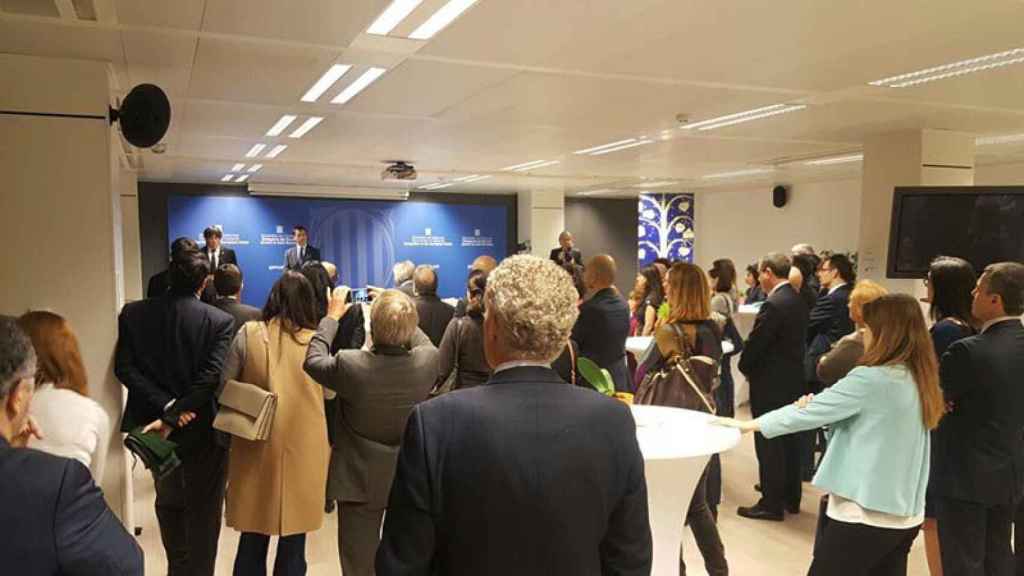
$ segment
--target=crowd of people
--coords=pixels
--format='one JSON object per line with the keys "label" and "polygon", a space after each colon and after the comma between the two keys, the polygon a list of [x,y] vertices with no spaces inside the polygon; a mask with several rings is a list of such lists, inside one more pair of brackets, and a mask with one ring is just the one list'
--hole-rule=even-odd
{"label": "crowd of people", "polygon": [[[204,248],[185,237],[172,242],[168,269],[151,278],[148,297],[121,310],[113,372],[129,392],[119,431],[158,434],[174,442],[181,466],[156,479],[156,511],[170,575],[213,575],[222,521],[241,533],[233,573],[264,575],[272,536],[277,538],[274,575],[305,574],[305,536],[322,528],[325,514],[338,510],[338,557],[344,574],[650,574],[652,549],[644,468],[629,409],[578,370],[580,357],[607,371],[614,391],[643,403],[689,407],[717,414],[716,424],[752,432],[759,465],[759,501],[736,512],[747,519],[777,521],[801,511],[802,483],[809,475],[824,492],[810,574],[905,574],[910,546],[923,529],[931,574],[1008,574],[1015,571],[1011,532],[1024,488],[1024,391],[1017,386],[1024,366],[1024,265],[1004,261],[977,272],[962,258],[936,257],[926,279],[931,327],[915,298],[857,278],[855,263],[844,254],[818,254],[807,244],[767,255],[746,269],[747,291],[739,293],[735,263],[717,259],[707,271],[693,264],[660,259],[640,271],[629,294],[618,292],[616,261],[607,254],[584,259],[567,231],[548,258],[481,256],[468,269],[465,294],[454,307],[438,297],[438,270],[404,260],[393,267],[393,289],[372,288],[364,305],[296,225],[282,272],[261,310],[240,302],[245,278],[217,228],[206,229]],[[64,317],[34,310],[17,319],[0,318],[0,496],[13,521],[0,527],[28,574],[142,574],[142,552],[105,505],[99,488],[112,423],[92,399],[74,332]],[[723,470],[716,455],[701,475],[686,515],[709,575],[729,574],[726,548],[717,526]],[[226,435],[214,427],[220,394],[239,381],[276,395],[276,410],[267,440]],[[730,354],[750,384],[751,420],[735,420]],[[734,318],[741,304],[758,305],[751,334],[742,339]],[[651,336],[651,346],[640,358],[625,350],[629,336]],[[692,386],[681,388],[672,373],[684,374]]]}

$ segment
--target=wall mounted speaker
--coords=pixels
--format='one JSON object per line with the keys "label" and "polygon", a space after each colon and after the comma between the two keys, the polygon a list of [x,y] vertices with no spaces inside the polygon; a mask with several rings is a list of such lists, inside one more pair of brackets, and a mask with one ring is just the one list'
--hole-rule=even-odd
{"label": "wall mounted speaker", "polygon": [[148,148],[158,143],[168,129],[171,117],[171,108],[168,98],[162,89],[152,84],[141,84],[134,87],[122,101],[120,109],[110,109],[110,123],[119,122],[123,136],[132,145],[141,148]]}
{"label": "wall mounted speaker", "polygon": [[778,185],[772,189],[772,203],[777,208],[781,208],[785,206],[788,200],[788,194],[789,190],[786,186]]}

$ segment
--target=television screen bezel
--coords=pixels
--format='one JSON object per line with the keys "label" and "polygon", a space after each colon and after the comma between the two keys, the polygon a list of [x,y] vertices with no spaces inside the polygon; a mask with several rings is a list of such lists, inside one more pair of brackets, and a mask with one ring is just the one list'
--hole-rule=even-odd
{"label": "television screen bezel", "polygon": [[899,226],[901,219],[903,200],[904,196],[937,195],[958,195],[962,194],[981,195],[990,193],[996,195],[1017,195],[1024,196],[1024,186],[1016,185],[1005,185],[1001,186],[899,186],[894,188],[887,258],[886,277],[892,279],[921,279],[927,277],[927,271],[921,272],[904,272],[896,270]]}

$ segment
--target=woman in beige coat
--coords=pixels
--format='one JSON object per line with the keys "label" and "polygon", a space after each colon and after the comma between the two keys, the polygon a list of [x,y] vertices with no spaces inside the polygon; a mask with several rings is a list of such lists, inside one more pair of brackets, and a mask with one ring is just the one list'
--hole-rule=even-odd
{"label": "woman in beige coat", "polygon": [[226,502],[226,522],[242,533],[234,567],[234,575],[265,574],[270,536],[279,536],[274,572],[275,576],[302,575],[306,573],[305,538],[307,532],[318,530],[323,523],[323,501],[329,457],[322,389],[303,372],[302,365],[316,325],[315,300],[311,284],[302,274],[287,270],[275,284],[263,310],[263,321],[246,323],[239,331],[225,365],[224,380],[232,379],[260,386],[279,395],[269,440],[251,441],[232,436],[229,460]]}

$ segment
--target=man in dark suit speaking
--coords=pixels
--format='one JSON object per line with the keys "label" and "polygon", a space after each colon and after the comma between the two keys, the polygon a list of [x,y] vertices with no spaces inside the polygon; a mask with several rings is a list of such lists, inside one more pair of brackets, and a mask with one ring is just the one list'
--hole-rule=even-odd
{"label": "man in dark suit speaking", "polygon": [[577,342],[580,356],[590,359],[611,374],[617,391],[624,392],[632,391],[626,359],[625,342],[629,335],[630,315],[628,304],[623,300],[614,287],[616,267],[613,257],[599,254],[588,261],[583,277],[588,297],[580,306],[580,313],[572,332],[572,339]]}
{"label": "man in dark suit speaking", "polygon": [[[951,345],[941,359],[940,380],[946,400],[952,408],[936,432],[941,435],[933,466],[935,482],[930,488],[935,495],[935,508],[943,567],[946,575],[1014,574],[1014,561],[1010,545],[1011,524],[1024,487],[1024,389],[1021,378],[1024,373],[1024,329],[1020,317],[1024,310],[1024,265],[1012,261],[989,265],[978,280],[972,304],[972,314],[982,325],[980,334],[959,340]],[[1016,531],[1018,559],[1024,552],[1024,524],[1017,522]]]}
{"label": "man in dark suit speaking", "polygon": [[313,261],[321,261],[320,250],[312,246],[308,245],[308,231],[303,225],[296,225],[293,230],[293,238],[295,245],[288,249],[285,256],[285,269],[289,270],[300,271],[302,267],[306,262]]}
{"label": "man in dark suit speaking", "polygon": [[[789,257],[774,252],[763,258],[758,265],[760,285],[768,297],[760,309],[739,362],[739,369],[749,380],[751,412],[754,418],[796,401],[806,392],[804,369],[805,341],[809,312],[806,303],[788,281],[791,264]],[[799,511],[801,495],[800,456],[800,435],[789,435],[769,440],[757,432],[755,436],[755,450],[758,457],[762,498],[754,507],[739,507],[738,514],[748,518],[780,521],[784,519],[784,509],[794,513]]]}
{"label": "man in dark suit speaking", "polygon": [[222,230],[218,227],[209,227],[204,230],[205,247],[200,251],[210,264],[211,271],[216,271],[222,264],[233,264],[237,266],[238,262],[234,250],[221,245],[223,235]]}
{"label": "man in dark suit speaking", "polygon": [[568,385],[548,366],[565,348],[577,314],[575,289],[568,276],[550,261],[532,256],[514,256],[507,259],[490,274],[485,292],[484,355],[495,373],[486,384],[446,394],[415,407],[410,415],[401,446],[376,566],[378,576],[474,575],[649,576],[653,561],[644,466],[630,409],[622,403],[589,390]]}
{"label": "man in dark suit speaking", "polygon": [[559,241],[560,247],[551,250],[550,259],[562,267],[570,270],[574,266],[583,266],[581,251],[574,248],[574,239],[572,234],[568,231],[563,231],[559,236]]}
{"label": "man in dark suit speaking", "polygon": [[0,554],[5,574],[52,576],[143,576],[143,556],[140,548],[109,509],[99,488],[95,485],[87,468],[77,461],[24,448],[29,436],[40,434],[29,418],[29,408],[35,388],[36,359],[32,343],[12,318],[0,317],[0,507],[3,519],[0,523]]}

